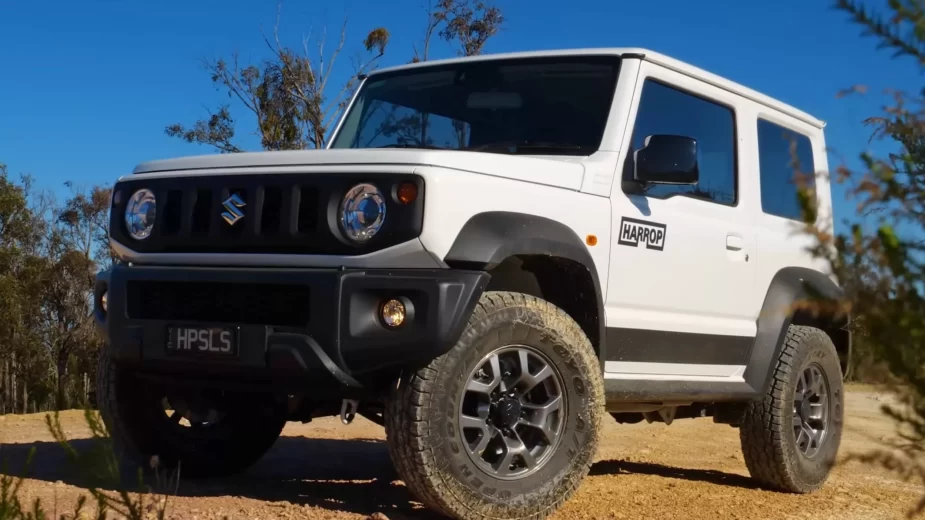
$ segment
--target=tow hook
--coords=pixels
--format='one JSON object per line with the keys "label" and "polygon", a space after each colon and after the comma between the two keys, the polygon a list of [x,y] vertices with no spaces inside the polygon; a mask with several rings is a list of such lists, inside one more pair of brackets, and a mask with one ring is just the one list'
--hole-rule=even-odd
{"label": "tow hook", "polygon": [[357,412],[359,401],[352,399],[343,399],[340,414],[341,420],[344,425],[349,425],[355,418]]}

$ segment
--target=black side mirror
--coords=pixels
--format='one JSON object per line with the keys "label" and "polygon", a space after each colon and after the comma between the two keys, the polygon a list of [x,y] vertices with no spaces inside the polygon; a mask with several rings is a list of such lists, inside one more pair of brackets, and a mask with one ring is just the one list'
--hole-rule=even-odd
{"label": "black side mirror", "polygon": [[698,145],[697,140],[686,136],[668,135],[651,135],[646,138],[644,146],[634,153],[635,162],[634,178],[637,182],[655,184],[695,184],[699,181]]}

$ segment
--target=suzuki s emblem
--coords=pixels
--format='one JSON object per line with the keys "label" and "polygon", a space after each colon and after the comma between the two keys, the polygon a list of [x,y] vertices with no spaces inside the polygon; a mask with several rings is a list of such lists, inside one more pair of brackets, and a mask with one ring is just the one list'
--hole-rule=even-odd
{"label": "suzuki s emblem", "polygon": [[226,222],[231,226],[235,225],[240,219],[244,218],[245,213],[240,209],[247,205],[236,193],[223,202],[223,206],[227,211],[222,213],[221,215]]}

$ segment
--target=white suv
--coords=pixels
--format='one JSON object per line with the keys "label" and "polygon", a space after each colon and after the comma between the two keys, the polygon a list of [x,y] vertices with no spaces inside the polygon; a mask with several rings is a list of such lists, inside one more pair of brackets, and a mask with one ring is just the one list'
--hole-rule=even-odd
{"label": "white suv", "polygon": [[[184,476],[227,474],[250,466],[274,443],[286,421],[340,414],[345,423],[358,414],[384,425],[393,462],[411,491],[426,505],[455,518],[539,518],[569,499],[590,468],[606,413],[621,423],[712,416],[714,421],[739,427],[747,469],[763,485],[790,492],[810,492],[825,482],[840,443],[844,399],[842,382],[852,344],[846,316],[799,311],[792,305],[808,297],[839,300],[841,290],[806,250],[792,158],[805,173],[827,170],[823,123],[787,105],[671,58],[642,49],[599,49],[486,56],[421,63],[377,71],[364,78],[325,150],[230,154],[143,163],[114,186],[110,234],[121,263],[98,277],[96,318],[110,340],[100,362],[98,404],[117,443],[142,462],[155,453],[168,467],[182,462]],[[816,219],[832,222],[830,187],[824,175],[814,176]]]}

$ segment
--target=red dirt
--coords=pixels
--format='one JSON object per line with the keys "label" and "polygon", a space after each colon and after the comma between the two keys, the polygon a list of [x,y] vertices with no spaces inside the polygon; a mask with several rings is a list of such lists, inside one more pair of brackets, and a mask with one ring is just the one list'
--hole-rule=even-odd
{"label": "red dirt", "polygon": [[[681,420],[669,426],[661,424],[618,425],[608,417],[605,421],[605,436],[594,467],[574,498],[553,516],[556,520],[656,518],[661,519],[772,519],[791,518],[875,520],[901,517],[925,490],[902,482],[882,470],[852,462],[840,465],[824,488],[813,495],[791,495],[758,489],[748,476],[739,448],[737,430],[705,419]],[[382,428],[361,418],[347,427],[330,417],[307,424],[290,423],[273,449],[253,469],[233,478],[197,482],[181,480],[178,496],[169,498],[169,517],[199,520],[228,517],[235,519],[369,519],[436,518],[414,501],[391,468]],[[62,450],[54,444],[40,415],[0,416],[0,459],[10,459],[12,468],[19,468],[30,447],[38,448],[30,475],[23,488],[24,499],[41,498],[47,509],[72,510],[79,495],[86,493],[85,482],[70,468]],[[891,397],[868,388],[852,387],[848,393],[846,430],[840,455],[862,452],[895,433],[893,425],[879,411],[880,405]],[[87,447],[89,433],[79,412],[62,413],[64,429],[77,448]]]}

